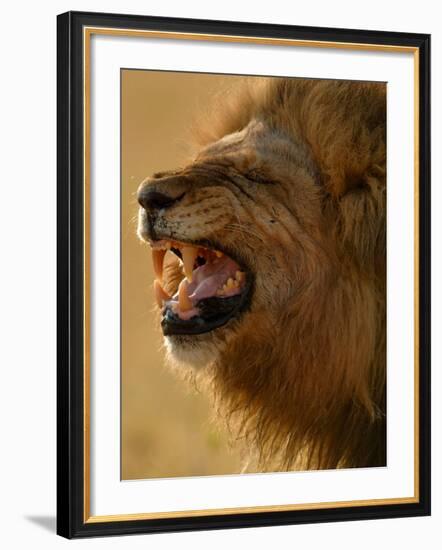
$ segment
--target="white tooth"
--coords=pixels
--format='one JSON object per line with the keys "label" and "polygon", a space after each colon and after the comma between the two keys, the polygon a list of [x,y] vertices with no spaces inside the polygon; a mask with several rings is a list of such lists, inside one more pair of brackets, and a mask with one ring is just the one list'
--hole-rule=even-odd
{"label": "white tooth", "polygon": [[228,288],[232,288],[233,286],[233,279],[231,278],[230,277],[227,281],[227,286]]}
{"label": "white tooth", "polygon": [[215,251],[216,256],[219,258],[221,258],[223,255],[224,254],[220,251]]}
{"label": "white tooth", "polygon": [[195,261],[198,255],[198,249],[190,246],[186,246],[181,249],[183,259],[184,271],[185,275],[189,282],[193,281],[192,280],[192,274]]}
{"label": "white tooth", "polygon": [[178,298],[179,306],[181,311],[186,311],[193,308],[193,304],[189,298],[187,290],[188,284],[186,279],[183,279],[180,284],[178,291]]}
{"label": "white tooth", "polygon": [[163,306],[163,302],[168,300],[171,298],[169,294],[164,290],[161,284],[158,280],[154,280],[154,292],[156,300],[157,303],[160,308]]}
{"label": "white tooth", "polygon": [[164,257],[166,253],[166,250],[162,249],[152,249],[152,256],[153,266],[156,278],[160,281],[162,280],[163,270],[163,265]]}

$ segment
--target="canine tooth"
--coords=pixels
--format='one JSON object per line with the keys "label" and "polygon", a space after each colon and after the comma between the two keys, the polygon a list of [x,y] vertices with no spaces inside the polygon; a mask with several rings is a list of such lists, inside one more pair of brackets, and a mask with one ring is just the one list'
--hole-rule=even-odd
{"label": "canine tooth", "polygon": [[221,258],[223,255],[224,254],[220,251],[216,250],[215,253],[215,255],[218,257],[216,258]]}
{"label": "canine tooth", "polygon": [[187,280],[183,279],[180,284],[178,291],[178,298],[179,306],[181,311],[188,311],[186,310],[192,309],[193,305],[190,299],[189,298],[187,291]]}
{"label": "canine tooth", "polygon": [[232,278],[229,278],[227,281],[227,286],[228,288],[232,288],[233,286],[233,282],[234,282]]}
{"label": "canine tooth", "polygon": [[162,280],[163,270],[163,265],[164,257],[166,253],[166,249],[152,249],[152,254],[153,266],[156,278],[160,281]]}
{"label": "canine tooth", "polygon": [[183,263],[184,267],[184,272],[188,281],[191,282],[192,280],[192,274],[195,261],[198,255],[198,249],[190,246],[185,246],[182,250]]}
{"label": "canine tooth", "polygon": [[236,280],[240,282],[243,280],[245,275],[244,272],[237,270],[235,276]]}
{"label": "canine tooth", "polygon": [[164,290],[161,284],[158,280],[154,280],[154,292],[156,300],[157,303],[160,308],[163,306],[163,302],[168,300],[171,298],[169,294]]}

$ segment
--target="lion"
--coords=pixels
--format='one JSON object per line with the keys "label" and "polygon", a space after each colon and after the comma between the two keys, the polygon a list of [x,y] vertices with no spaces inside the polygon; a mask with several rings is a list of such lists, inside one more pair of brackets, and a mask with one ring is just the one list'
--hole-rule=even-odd
{"label": "lion", "polygon": [[[149,176],[138,188],[139,214],[138,235],[152,247],[156,297],[161,313],[161,325],[169,357],[178,364],[209,376],[213,392],[221,401],[227,419],[235,418],[236,433],[251,449],[250,460],[258,471],[352,468],[385,466],[386,460],[386,89],[384,83],[284,78],[247,79],[206,115],[197,132],[198,150],[186,166]],[[166,251],[171,251],[176,261],[165,261]]]}

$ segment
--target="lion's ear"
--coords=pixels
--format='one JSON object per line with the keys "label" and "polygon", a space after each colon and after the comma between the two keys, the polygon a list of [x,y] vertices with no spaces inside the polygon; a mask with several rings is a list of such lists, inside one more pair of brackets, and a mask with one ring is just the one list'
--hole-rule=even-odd
{"label": "lion's ear", "polygon": [[340,197],[352,190],[366,185],[371,177],[381,178],[385,170],[386,154],[385,150],[386,136],[386,85],[381,83],[327,82],[312,83],[304,96],[298,114],[301,131],[309,144],[315,160],[321,174],[324,187],[333,197]]}
{"label": "lion's ear", "polygon": [[345,142],[345,135],[331,145],[327,151],[322,150],[317,153],[317,161],[320,167],[322,183],[329,194],[333,197],[338,199],[349,193],[359,193],[365,191],[370,192],[374,180],[383,187],[385,186],[385,142],[382,128],[377,130],[368,138],[361,138],[358,143]]}

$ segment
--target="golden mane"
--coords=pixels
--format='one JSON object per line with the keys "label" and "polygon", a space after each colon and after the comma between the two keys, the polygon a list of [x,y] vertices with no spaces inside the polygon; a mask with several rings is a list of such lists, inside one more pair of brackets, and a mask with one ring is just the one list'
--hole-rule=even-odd
{"label": "golden mane", "polygon": [[271,128],[289,136],[307,147],[318,169],[318,180],[329,196],[323,207],[330,220],[330,236],[323,251],[334,267],[308,283],[281,315],[280,325],[284,327],[283,337],[276,335],[269,318],[263,313],[245,319],[211,371],[214,390],[231,417],[236,420],[239,431],[258,451],[258,469],[324,468],[378,466],[386,464],[385,415],[385,272],[386,250],[385,227],[386,195],[385,191],[386,167],[385,135],[386,107],[384,84],[286,79],[263,79],[258,87],[254,81],[221,105],[207,127],[198,129],[199,144],[207,145],[244,128],[252,119],[263,120]]}

